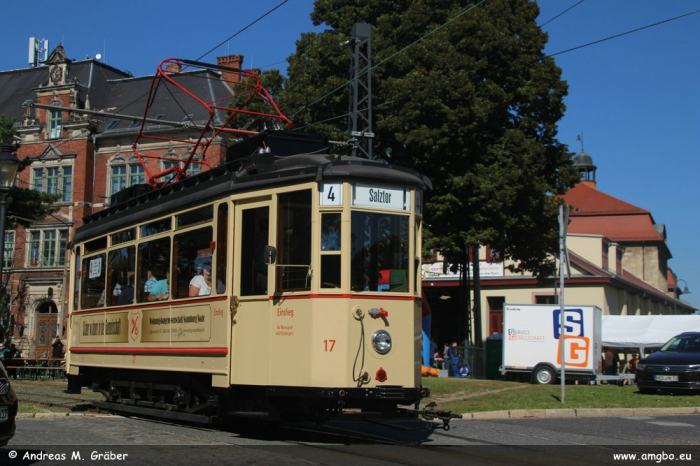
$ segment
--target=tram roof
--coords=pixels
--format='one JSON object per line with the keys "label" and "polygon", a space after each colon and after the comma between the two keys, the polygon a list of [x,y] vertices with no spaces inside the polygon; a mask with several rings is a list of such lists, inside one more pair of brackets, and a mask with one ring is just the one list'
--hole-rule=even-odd
{"label": "tram roof", "polygon": [[323,154],[302,154],[280,157],[266,152],[230,162],[177,182],[167,184],[157,189],[144,189],[124,201],[83,218],[84,224],[77,229],[72,244],[106,234],[154,218],[209,202],[230,193],[250,192],[273,187],[305,183],[311,181],[359,181],[397,185],[420,189],[432,189],[432,184],[428,178],[410,169],[357,157]]}

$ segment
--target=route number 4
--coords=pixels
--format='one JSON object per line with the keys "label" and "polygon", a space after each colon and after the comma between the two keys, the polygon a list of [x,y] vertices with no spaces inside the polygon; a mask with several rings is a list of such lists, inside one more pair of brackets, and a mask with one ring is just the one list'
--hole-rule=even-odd
{"label": "route number 4", "polygon": [[343,202],[342,198],[343,196],[343,183],[324,183],[320,190],[320,206],[341,206]]}
{"label": "route number 4", "polygon": [[336,342],[336,340],[324,340],[325,348],[325,352],[332,352]]}

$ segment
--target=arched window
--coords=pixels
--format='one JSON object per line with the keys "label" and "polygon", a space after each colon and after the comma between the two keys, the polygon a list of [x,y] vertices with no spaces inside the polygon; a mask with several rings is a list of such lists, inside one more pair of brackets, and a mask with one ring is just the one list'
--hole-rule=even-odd
{"label": "arched window", "polygon": [[58,313],[58,310],[56,305],[55,302],[51,301],[45,301],[38,305],[37,309],[37,313],[44,314],[49,313],[53,314]]}

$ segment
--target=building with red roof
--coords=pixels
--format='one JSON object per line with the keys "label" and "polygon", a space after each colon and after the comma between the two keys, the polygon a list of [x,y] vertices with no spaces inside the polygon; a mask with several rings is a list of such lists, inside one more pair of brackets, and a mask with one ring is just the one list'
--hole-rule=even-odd
{"label": "building with red roof", "polygon": [[[563,196],[570,208],[567,238],[571,275],[565,279],[565,303],[572,305],[596,305],[609,315],[690,314],[698,310],[678,298],[687,288],[681,291],[668,264],[672,256],[666,241],[666,230],[664,224],[657,224],[649,211],[599,191],[596,187],[595,176],[596,168],[590,156],[583,151],[573,159],[581,174],[581,182]],[[559,277],[552,277],[541,282],[531,275],[510,272],[504,262],[486,246],[479,251],[480,277],[480,297],[475,301],[473,291],[475,286],[472,269],[462,278],[439,261],[423,264],[423,288],[433,310],[433,340],[438,341],[464,341],[466,334],[470,343],[478,339],[475,326],[480,326],[482,338],[502,332],[503,316],[503,304],[556,304],[559,293]],[[481,316],[478,320],[473,317],[478,312]]]}

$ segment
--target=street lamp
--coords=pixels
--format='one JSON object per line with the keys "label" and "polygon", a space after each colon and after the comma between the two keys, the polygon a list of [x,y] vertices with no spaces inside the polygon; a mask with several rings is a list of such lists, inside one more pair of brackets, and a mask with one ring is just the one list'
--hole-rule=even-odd
{"label": "street lamp", "polygon": [[[2,152],[0,152],[0,280],[2,275],[1,271],[4,267],[5,226],[7,205],[7,197],[9,190],[13,187],[19,163],[19,160],[16,155],[12,153],[13,148],[11,144],[2,144]],[[4,327],[9,331],[10,314],[9,305],[8,306],[7,326]]]}
{"label": "street lamp", "polygon": [[676,309],[677,293],[676,295],[677,286],[679,281],[683,281],[685,284],[685,286],[681,294],[689,294],[691,293],[688,288],[687,283],[684,279],[678,279],[675,273],[673,273],[674,281],[675,281],[674,288],[674,315],[677,313]]}

